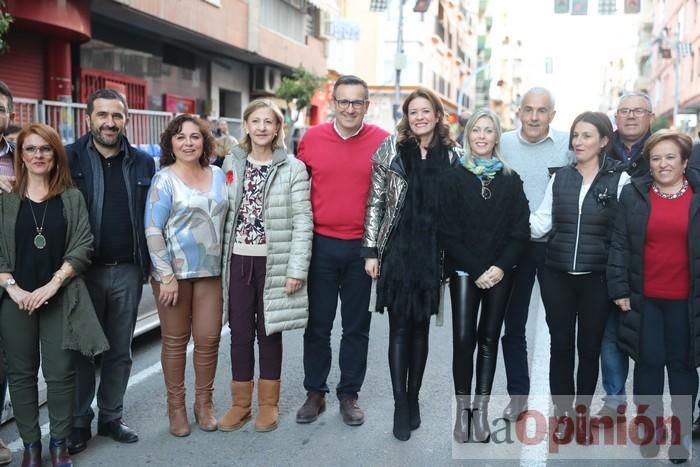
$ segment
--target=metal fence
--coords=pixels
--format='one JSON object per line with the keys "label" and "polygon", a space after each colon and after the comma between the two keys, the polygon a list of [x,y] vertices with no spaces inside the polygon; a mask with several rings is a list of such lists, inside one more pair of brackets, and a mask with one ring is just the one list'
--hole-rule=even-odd
{"label": "metal fence", "polygon": [[[35,122],[44,123],[54,128],[60,134],[63,144],[70,144],[90,130],[86,118],[86,104],[78,103],[68,103],[44,100],[40,101],[26,98],[14,98],[14,103],[16,116],[15,121],[16,125],[23,126]],[[131,144],[141,147],[153,155],[155,148],[159,143],[161,134],[165,129],[172,118],[178,114],[169,112],[135,109],[129,111],[130,122],[127,128],[127,136]],[[228,124],[231,135],[238,137],[241,133],[242,120],[234,118],[223,118]]]}

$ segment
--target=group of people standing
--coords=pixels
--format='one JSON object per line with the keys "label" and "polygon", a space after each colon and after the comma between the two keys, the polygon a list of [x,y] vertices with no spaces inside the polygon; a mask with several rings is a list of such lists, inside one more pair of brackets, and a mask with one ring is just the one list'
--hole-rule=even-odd
{"label": "group of people standing", "polygon": [[[89,96],[86,119],[91,132],[65,149],[54,129],[36,123],[21,129],[16,147],[0,139],[0,168],[9,155],[13,168],[0,179],[0,270],[0,334],[18,428],[25,445],[23,467],[41,466],[42,453],[36,382],[40,360],[47,381],[52,465],[67,467],[91,439],[92,399],[95,393],[94,356],[102,353],[102,379],[97,393],[98,433],[129,444],[139,437],[123,420],[123,400],[131,366],[131,343],[143,282],[149,276],[161,323],[161,356],[171,434],[180,437],[190,434],[185,385],[186,349],[191,337],[194,341],[194,420],[203,431],[237,431],[251,419],[254,386],[257,390],[256,432],[272,431],[278,426],[283,330],[304,328],[304,385],[308,396],[296,416],[297,423],[313,423],[325,409],[332,356],[330,338],[338,302],[341,298],[340,378],[336,392],[343,421],[352,427],[365,423],[358,399],[366,372],[372,280],[376,281],[376,311],[389,314],[388,361],[394,400],[393,435],[405,442],[421,424],[419,395],[429,349],[429,322],[442,319],[445,283],[449,283],[453,334],[453,378],[458,412],[453,433],[456,442],[489,441],[489,406],[501,338],[510,400],[502,416],[513,421],[526,410],[530,390],[525,329],[535,277],[539,282],[551,337],[550,384],[556,416],[573,415],[576,405],[590,406],[601,362],[606,401],[600,416],[624,411],[628,355],[635,359],[635,393],[661,398],[664,367],[668,369],[671,395],[697,396],[700,359],[691,330],[700,318],[697,241],[700,174],[688,166],[693,144],[687,136],[671,131],[649,132],[653,114],[649,97],[634,93],[622,96],[616,114],[617,132],[605,114],[585,111],[574,120],[569,135],[549,128],[555,114],[553,97],[545,88],[532,88],[522,97],[519,129],[503,134],[496,113],[480,109],[466,121],[462,148],[450,135],[440,97],[421,87],[406,97],[394,136],[363,120],[370,104],[367,84],[356,76],[342,76],[333,87],[334,121],[308,129],[294,158],[286,153],[282,113],[270,99],[252,100],[243,113],[244,137],[223,160],[213,161],[217,144],[206,122],[186,113],[173,119],[161,136],[160,170],[155,173],[153,160],[127,142],[128,107],[122,95],[106,89]],[[212,397],[223,316],[231,331],[231,407],[218,419]],[[12,116],[12,95],[0,82],[0,124]],[[685,437],[669,451],[672,462],[687,460],[691,446]],[[593,434],[587,418],[578,416],[577,443],[588,444]],[[656,456],[658,442],[641,447],[644,456]],[[258,339],[259,375],[255,383],[254,343]],[[466,408],[479,410],[471,427]]]}

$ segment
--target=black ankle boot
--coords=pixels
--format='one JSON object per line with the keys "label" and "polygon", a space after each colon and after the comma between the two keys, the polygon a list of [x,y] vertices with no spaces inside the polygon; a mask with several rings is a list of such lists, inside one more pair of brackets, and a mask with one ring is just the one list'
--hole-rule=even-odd
{"label": "black ankle boot", "polygon": [[470,406],[470,395],[456,395],[456,416],[453,434],[454,440],[458,443],[466,443],[469,439],[469,420],[470,416],[469,412]]}
{"label": "black ankle boot", "polygon": [[411,435],[409,410],[407,401],[405,399],[402,401],[396,401],[395,400],[393,433],[395,438],[401,441],[407,441]]}
{"label": "black ankle boot", "polygon": [[476,396],[474,400],[472,416],[473,428],[473,436],[472,438],[475,442],[488,443],[490,439],[490,430],[488,416],[488,408],[489,400],[488,396]]}
{"label": "black ankle boot", "polygon": [[410,430],[414,430],[420,427],[421,421],[419,402],[418,395],[409,394],[408,401],[409,418],[409,422]]}
{"label": "black ankle boot", "polygon": [[42,446],[41,441],[37,441],[32,443],[24,443],[24,453],[22,462],[21,467],[42,467]]}

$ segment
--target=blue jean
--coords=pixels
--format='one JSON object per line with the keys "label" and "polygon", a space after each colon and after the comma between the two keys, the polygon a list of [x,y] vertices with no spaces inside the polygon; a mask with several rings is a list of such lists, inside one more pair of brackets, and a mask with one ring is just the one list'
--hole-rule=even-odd
{"label": "blue jean", "polygon": [[[139,265],[129,264],[121,264],[113,266],[94,265],[83,275],[98,317],[110,346],[109,350],[101,355],[101,374],[99,387],[97,391],[97,403],[99,410],[98,423],[105,423],[122,417],[124,396],[131,370],[132,362],[131,345],[143,287],[143,274]],[[96,383],[94,359],[80,355],[76,355],[76,403],[73,419],[73,428],[88,428],[94,416],[91,404],[96,392]]]}
{"label": "blue jean", "polygon": [[616,306],[611,304],[611,309],[607,320],[602,342],[600,359],[601,363],[602,384],[606,394],[603,398],[605,405],[611,408],[616,409],[618,405],[626,403],[626,393],[625,386],[628,374],[629,364],[629,358],[627,354],[621,351],[618,347],[618,329],[621,310]]}
{"label": "blue jean", "polygon": [[536,276],[542,288],[542,273],[545,259],[546,243],[530,241],[515,270],[514,275],[511,297],[506,311],[504,325],[504,334],[501,340],[507,379],[507,390],[510,395],[528,395],[530,388],[526,334],[526,328],[531,298]]}
{"label": "blue jean", "polygon": [[695,400],[698,390],[698,374],[696,369],[689,364],[692,350],[691,335],[688,314],[688,302],[684,300],[665,300],[643,297],[639,356],[639,360],[635,366],[635,393],[646,396],[656,396],[658,406],[657,411],[663,411],[661,397],[664,392],[664,369],[668,375],[669,391],[672,397],[671,405],[674,415],[688,410],[673,395],[691,396]]}
{"label": "blue jean", "polygon": [[330,340],[339,296],[341,301],[342,334],[339,353],[340,379],[336,389],[337,399],[357,398],[365,377],[367,361],[369,333],[371,318],[369,307],[372,280],[364,270],[364,260],[360,256],[361,240],[343,240],[314,234],[313,249],[308,281],[309,307],[309,317],[304,336],[304,386],[307,391],[328,393],[327,378],[331,367],[332,353]]}

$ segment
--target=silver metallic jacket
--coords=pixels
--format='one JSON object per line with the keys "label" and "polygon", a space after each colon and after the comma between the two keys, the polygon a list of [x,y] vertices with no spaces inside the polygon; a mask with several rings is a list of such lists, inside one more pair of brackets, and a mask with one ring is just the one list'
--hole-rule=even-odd
{"label": "silver metallic jacket", "polygon": [[[397,151],[396,135],[390,135],[382,143],[372,157],[373,165],[370,190],[367,206],[362,244],[363,257],[377,257],[380,263],[389,238],[400,217],[404,202],[407,186],[406,174]],[[463,155],[462,148],[454,147],[449,150],[450,163],[455,164]]]}

